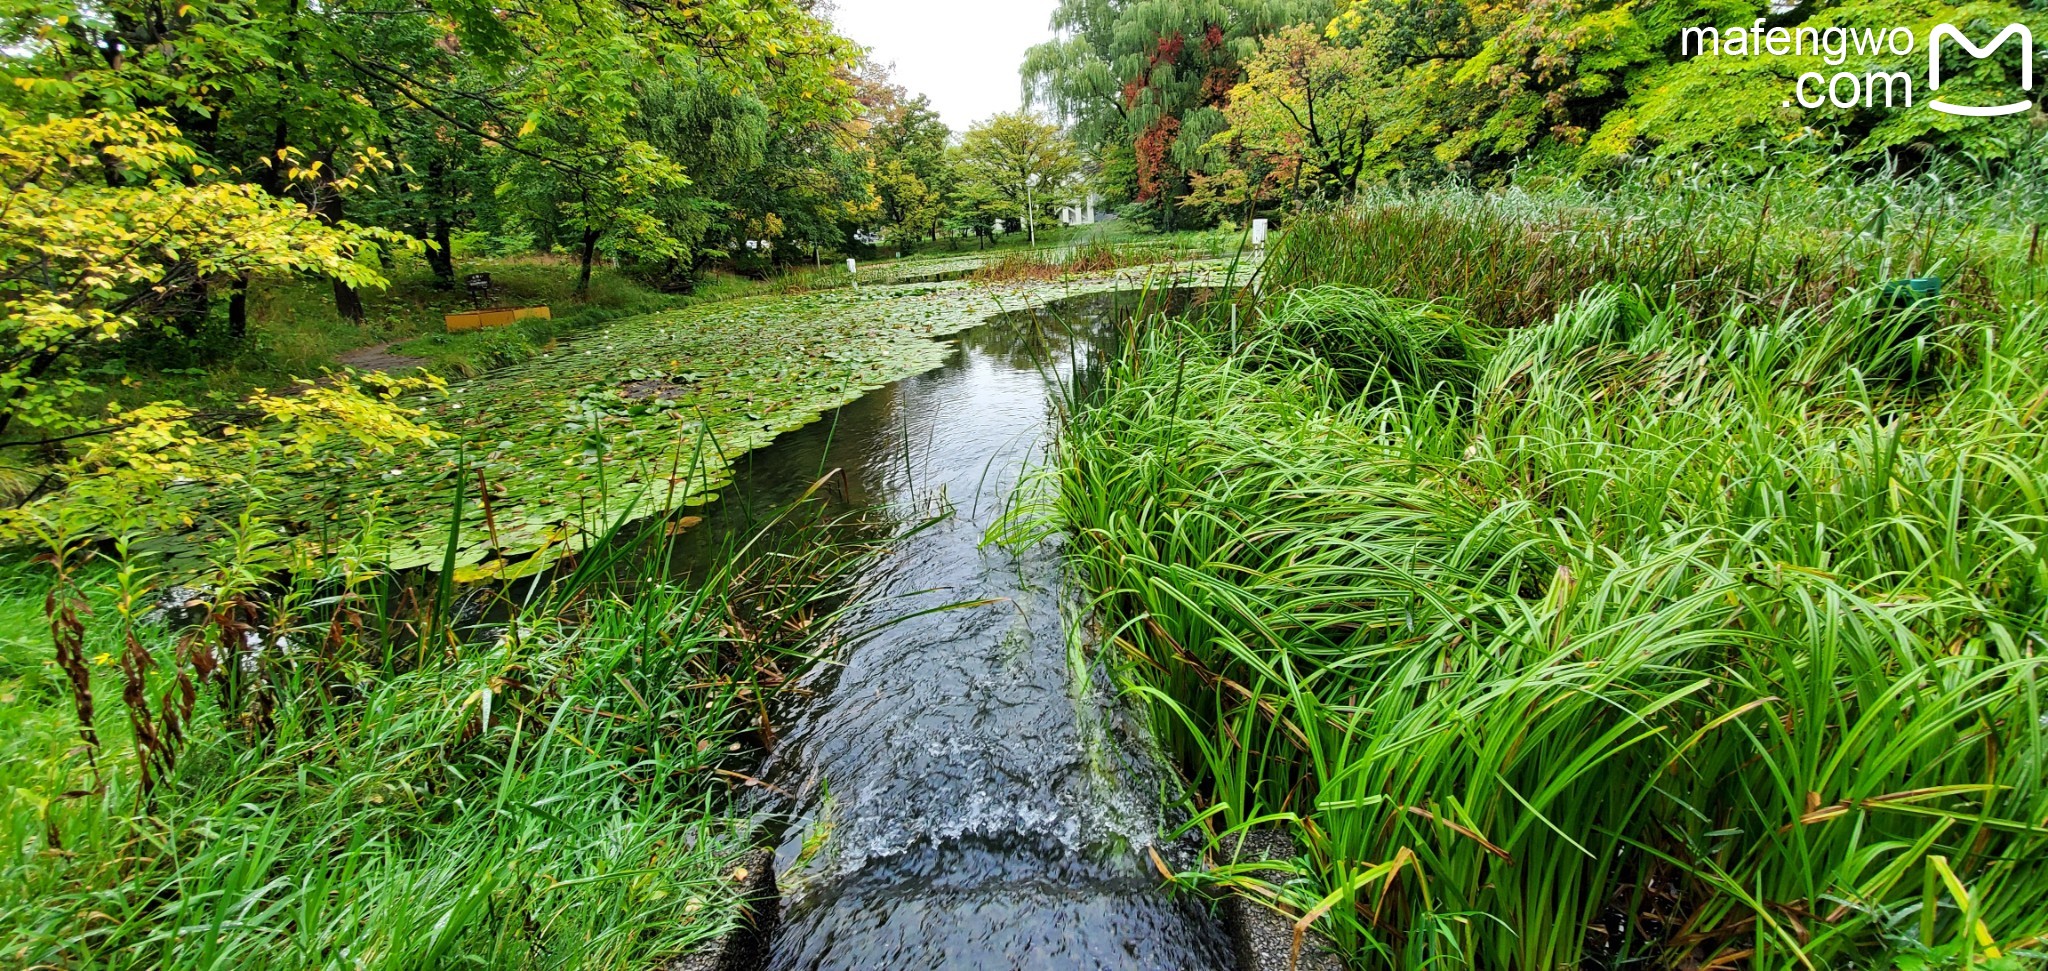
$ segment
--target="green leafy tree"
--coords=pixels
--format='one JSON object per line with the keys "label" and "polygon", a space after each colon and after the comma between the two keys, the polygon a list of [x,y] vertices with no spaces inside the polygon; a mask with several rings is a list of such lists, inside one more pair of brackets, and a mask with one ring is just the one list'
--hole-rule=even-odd
{"label": "green leafy tree", "polygon": [[738,233],[734,223],[733,201],[744,192],[745,184],[762,170],[775,121],[766,105],[750,91],[733,91],[708,71],[648,81],[641,97],[641,123],[647,140],[690,175],[687,185],[670,186],[651,202],[651,209],[680,246],[655,276],[666,285],[688,286],[696,271],[713,259],[729,255],[729,246]]}
{"label": "green leafy tree", "polygon": [[[1622,0],[1551,0],[1513,5],[1450,0],[1353,0],[1328,24],[1328,37],[1363,53],[1384,93],[1373,98],[1371,155],[1378,170],[1421,174],[1458,168],[1496,179],[1534,160],[1548,170],[1590,174],[1641,156],[1716,157],[1774,166],[1791,150],[1822,166],[1840,161],[1869,165],[1944,148],[1989,160],[2008,160],[2029,120],[1988,121],[1951,116],[1879,97],[1848,106],[1797,107],[1790,100],[1801,75],[1904,75],[1926,101],[1926,39],[1938,23],[1967,24],[1980,35],[2017,22],[2048,33],[2043,13],[2010,3],[1949,4],[1924,0],[1852,0],[1779,6],[1748,0],[1674,0],[1649,4]],[[1681,43],[1688,27],[1747,32],[1761,20],[1763,31],[1912,31],[1917,41],[1912,55],[1870,51],[1844,60],[1805,49],[1786,53],[1750,50],[1738,56],[1696,56]],[[1944,88],[1993,100],[2018,89],[2018,52],[2010,49],[1998,57],[1954,66]]]}
{"label": "green leafy tree", "polygon": [[771,261],[791,263],[807,251],[814,257],[824,248],[849,245],[855,233],[875,222],[878,205],[867,155],[862,151],[850,110],[845,114],[820,115],[770,111],[773,121],[760,168],[734,190],[726,229],[734,245],[753,239],[772,244]]}
{"label": "green leafy tree", "polygon": [[539,3],[537,24],[518,24],[524,42],[541,53],[534,67],[521,73],[511,96],[526,115],[508,149],[514,154],[503,193],[520,201],[535,219],[552,219],[566,232],[582,263],[578,292],[585,290],[601,243],[632,259],[672,260],[687,255],[690,245],[662,217],[663,203],[689,184],[686,170],[649,140],[642,91],[646,77],[688,67],[703,74],[698,80],[753,92],[775,113],[794,126],[828,124],[844,117],[846,83],[841,76],[853,49],[801,6],[790,2],[747,4],[720,2],[679,11],[656,11],[635,5],[594,8],[572,3]]}
{"label": "green leafy tree", "polygon": [[1025,218],[1028,203],[1034,208],[1030,215],[1041,224],[1071,200],[1081,169],[1081,159],[1072,141],[1055,125],[1027,113],[1000,114],[969,129],[956,153],[958,203],[984,225],[998,219],[1017,223]]}
{"label": "green leafy tree", "polygon": [[1209,170],[1194,174],[1195,191],[1189,201],[1229,210],[1250,207],[1281,197],[1344,196],[1356,190],[1373,157],[1375,102],[1386,90],[1369,52],[1332,43],[1314,25],[1297,25],[1262,40],[1260,51],[1245,63],[1245,80],[1234,89],[1224,114],[1231,127],[1213,142]]}
{"label": "green leafy tree", "polygon": [[872,68],[861,81],[859,98],[865,108],[863,145],[872,158],[873,182],[884,236],[900,246],[906,242],[936,238],[946,221],[955,179],[948,150],[952,134],[924,95],[912,96],[878,70]]}
{"label": "green leafy tree", "polygon": [[[247,184],[218,181],[159,112],[107,113],[31,120],[16,111],[0,112],[0,348],[0,435],[26,425],[55,438],[99,429],[98,417],[78,413],[77,400],[98,390],[76,368],[81,351],[95,344],[117,341],[140,330],[152,313],[192,292],[259,270],[317,272],[359,287],[384,283],[363,252],[404,240],[385,232],[320,219],[304,207]],[[294,181],[323,178],[308,167],[291,166],[283,176]]]}
{"label": "green leafy tree", "polygon": [[681,167],[643,138],[633,79],[646,70],[638,40],[620,24],[611,29],[577,33],[551,32],[546,35],[554,45],[522,79],[518,96],[532,108],[508,146],[512,151],[501,194],[537,220],[554,220],[580,261],[577,294],[586,293],[601,242],[637,258],[668,258],[683,247],[656,212],[660,195],[689,183]]}
{"label": "green leafy tree", "polygon": [[[223,181],[251,181],[274,195],[292,194],[331,223],[343,219],[341,185],[364,185],[348,173],[374,147],[362,136],[376,127],[374,113],[360,96],[327,80],[348,74],[340,58],[348,39],[335,25],[345,17],[346,3],[330,10],[294,0],[204,0],[172,6],[146,0],[115,0],[104,4],[9,4],[6,18],[18,43],[6,69],[24,96],[13,101],[17,108],[74,115],[92,112],[158,111]],[[190,341],[207,319],[215,287],[228,282],[239,296],[247,280],[194,282],[161,311]],[[294,181],[282,177],[293,153],[322,162],[312,178]],[[335,277],[335,293],[345,315],[358,306],[354,286]]]}
{"label": "green leafy tree", "polygon": [[[2013,22],[2028,25],[2037,39],[2048,35],[2048,8],[2001,2],[1955,5],[1914,0],[1865,0],[1858,2],[1801,5],[1781,14],[1744,4],[1703,5],[1682,20],[1651,7],[1637,13],[1667,55],[1641,65],[1625,78],[1626,98],[1603,117],[1589,139],[1580,168],[1590,172],[1638,155],[1689,157],[1704,151],[1767,163],[1755,146],[1803,145],[1813,154],[1870,165],[1902,154],[1911,160],[1930,150],[1966,154],[1986,162],[2011,163],[2016,146],[2027,144],[2026,131],[2043,123],[2043,114],[2002,119],[1969,119],[1927,109],[1924,102],[1938,96],[1926,87],[1928,60],[1925,43],[1937,24],[1959,24],[1983,41]],[[1767,50],[1741,57],[1677,56],[1680,31],[1688,27],[1747,28],[1761,15],[1769,27],[1887,31],[1897,26],[1911,30],[1919,41],[1912,54],[1853,55],[1838,65],[1813,52],[1774,54]],[[1847,71],[1867,83],[1871,74],[1900,73],[1913,80],[1916,102],[1910,109],[1881,92],[1848,108],[1829,103],[1810,109],[1788,105],[1799,77],[1810,71],[1828,79]],[[2014,44],[1988,60],[1950,59],[1941,93],[1964,103],[2003,103],[2020,90],[2020,56]]]}

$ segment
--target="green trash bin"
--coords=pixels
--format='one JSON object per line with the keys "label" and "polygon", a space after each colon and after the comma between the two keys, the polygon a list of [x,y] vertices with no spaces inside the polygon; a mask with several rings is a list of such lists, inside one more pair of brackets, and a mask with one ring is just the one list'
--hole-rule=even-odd
{"label": "green trash bin", "polygon": [[1927,378],[1938,361],[1940,350],[1933,340],[1938,324],[1943,286],[1942,278],[1930,276],[1891,281],[1884,285],[1870,336],[1890,349],[1883,351],[1872,348],[1872,361],[1888,361],[1889,367],[1875,367],[1871,373],[1911,382]]}
{"label": "green trash bin", "polygon": [[1939,277],[1932,276],[1891,281],[1883,287],[1883,299],[1886,306],[1895,309],[1923,309],[1922,304],[1930,304],[1939,300],[1943,290],[1944,281]]}

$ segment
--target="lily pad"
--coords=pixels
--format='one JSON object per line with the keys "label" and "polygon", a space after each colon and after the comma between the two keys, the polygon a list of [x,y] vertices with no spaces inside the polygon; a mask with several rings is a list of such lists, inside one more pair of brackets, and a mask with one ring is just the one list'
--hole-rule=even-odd
{"label": "lily pad", "polygon": [[[731,462],[873,389],[940,367],[954,350],[947,338],[1003,313],[1032,309],[1057,300],[1147,285],[1218,285],[1227,263],[1182,264],[1170,280],[1145,267],[1087,279],[985,286],[959,281],[744,299],[617,321],[545,356],[454,387],[443,399],[418,403],[431,421],[458,438],[444,446],[393,455],[368,455],[341,443],[327,449],[304,481],[291,516],[304,524],[295,540],[327,551],[347,541],[391,569],[440,569],[448,557],[450,528],[460,529],[455,565],[461,580],[499,579],[538,572],[559,557],[588,548],[617,525],[713,501],[730,482]],[[150,516],[163,527],[148,545],[185,559],[220,539],[247,501],[227,488],[172,489]],[[464,493],[457,517],[456,488]]]}

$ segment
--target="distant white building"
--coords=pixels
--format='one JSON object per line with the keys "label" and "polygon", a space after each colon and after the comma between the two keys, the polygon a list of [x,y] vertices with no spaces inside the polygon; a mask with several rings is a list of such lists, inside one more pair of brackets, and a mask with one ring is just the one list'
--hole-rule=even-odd
{"label": "distant white building", "polygon": [[1096,193],[1089,193],[1083,206],[1069,206],[1061,209],[1059,218],[1062,225],[1069,226],[1093,224],[1113,217],[1106,214],[1099,216],[1097,210],[1101,199]]}

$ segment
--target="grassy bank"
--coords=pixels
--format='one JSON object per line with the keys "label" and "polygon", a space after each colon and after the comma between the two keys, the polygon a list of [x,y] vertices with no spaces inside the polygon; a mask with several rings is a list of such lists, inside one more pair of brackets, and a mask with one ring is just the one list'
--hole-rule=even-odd
{"label": "grassy bank", "polygon": [[125,593],[142,581],[111,560],[89,560],[58,589],[60,604],[77,594],[86,624],[82,652],[98,707],[99,746],[82,746],[71,683],[52,656],[40,598],[52,580],[48,568],[13,568],[0,581],[0,716],[6,756],[0,774],[0,962],[23,968],[421,967],[644,968],[704,945],[732,923],[739,890],[734,861],[752,845],[748,824],[732,817],[730,791],[759,756],[768,701],[815,649],[805,633],[838,599],[845,569],[868,551],[840,532],[801,531],[789,550],[734,550],[720,573],[688,584],[664,575],[660,549],[607,548],[545,588],[493,596],[409,585],[343,558],[303,565],[288,581],[240,581],[231,562],[178,620],[146,622]]}
{"label": "grassy bank", "polygon": [[[195,339],[154,333],[93,350],[88,369],[109,389],[105,394],[82,397],[75,404],[80,413],[97,414],[110,402],[132,407],[161,399],[222,406],[239,401],[258,388],[276,389],[341,368],[423,367],[448,379],[465,379],[533,359],[559,340],[583,334],[614,320],[757,296],[791,296],[847,288],[851,283],[841,260],[777,268],[764,264],[705,273],[688,293],[664,293],[617,269],[597,268],[587,294],[574,294],[579,267],[571,259],[550,255],[469,257],[458,261],[458,275],[489,274],[493,288],[484,302],[492,306],[550,306],[554,319],[524,321],[502,329],[454,334],[445,331],[444,315],[473,308],[476,302],[461,285],[445,287],[423,260],[402,257],[389,269],[390,287],[362,292],[365,319],[358,324],[339,315],[328,281],[295,277],[257,278],[249,291],[249,336],[239,341],[225,336],[225,321],[214,321]],[[958,240],[924,253],[863,263],[863,281],[881,282],[976,270],[990,260],[1037,263],[1022,235],[1011,233],[989,246]],[[1136,254],[1116,265],[1162,261],[1174,253],[1217,250],[1215,242],[1200,234],[1156,235],[1129,224],[1113,223],[1090,227],[1062,227],[1041,233],[1040,250],[1087,245]]]}
{"label": "grassy bank", "polygon": [[[295,278],[260,278],[252,285],[249,300],[249,336],[239,341],[226,337],[224,320],[194,340],[151,334],[94,350],[89,367],[109,389],[107,394],[76,402],[81,413],[96,414],[108,401],[130,406],[169,398],[199,405],[240,401],[256,388],[278,388],[343,367],[351,352],[445,334],[444,314],[472,307],[463,288],[442,289],[424,262],[405,261],[391,269],[392,287],[362,293],[366,319],[359,324],[339,316],[327,281]],[[684,298],[658,293],[608,269],[595,273],[590,292],[580,300],[573,295],[577,269],[572,263],[545,256],[464,262],[461,271],[492,274],[494,304],[551,306],[557,315],[548,334],[525,334],[541,341],[612,318],[676,307]],[[491,335],[458,335],[439,343],[397,352],[425,358],[428,365],[453,378],[509,360],[502,331]]]}
{"label": "grassy bank", "polygon": [[[1221,867],[1206,879],[1234,881],[1232,835],[1262,827],[1291,828],[1306,846],[1277,900],[1338,939],[1359,967],[1898,968],[2037,965],[2048,952],[2048,674],[2047,441],[2038,425],[2048,388],[2048,320],[2009,214],[1906,239],[1836,237],[1845,214],[1747,235],[1636,210],[1639,200],[1442,195],[1380,199],[1298,224],[1270,265],[1266,299],[1239,329],[1226,318],[1147,322],[1100,403],[1077,417],[1057,462],[1057,510],[1165,743],[1199,785]],[[1874,284],[1943,265],[1955,284],[1940,308],[1895,305]],[[1894,219],[1932,221],[1895,196]]]}

